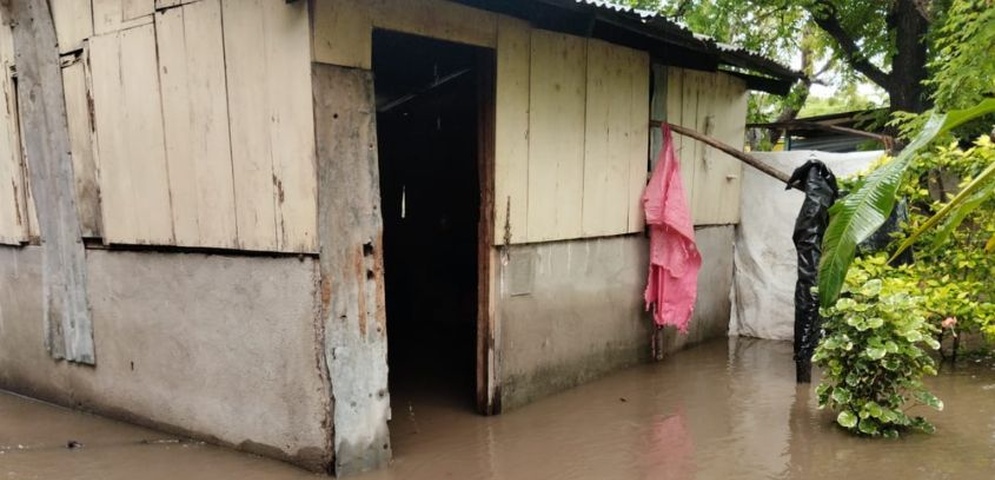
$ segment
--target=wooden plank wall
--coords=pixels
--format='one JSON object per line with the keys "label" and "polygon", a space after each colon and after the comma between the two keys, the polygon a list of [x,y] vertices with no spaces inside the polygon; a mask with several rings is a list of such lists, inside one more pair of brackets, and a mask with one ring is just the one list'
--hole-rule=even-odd
{"label": "wooden plank wall", "polygon": [[314,62],[364,69],[371,68],[371,34],[375,27],[497,49],[497,63],[495,127],[495,244],[536,242],[623,234],[642,231],[643,223],[640,199],[647,178],[650,60],[646,53],[594,40],[535,29],[526,22],[440,0],[342,0],[316,2],[313,24]]}
{"label": "wooden plank wall", "polygon": [[532,33],[530,86],[528,192],[528,241],[546,241],[583,236],[582,211],[584,199],[586,76],[587,41],[579,37],[537,30]]}
{"label": "wooden plank wall", "polygon": [[[670,67],[666,71],[666,118],[656,118],[690,128],[714,137],[730,145],[742,148],[745,144],[745,124],[748,94],[744,82],[726,74],[695,71]],[[681,163],[682,174],[690,197],[693,218],[696,225],[718,225],[739,223],[739,201],[742,164],[731,157],[696,141],[674,134],[674,146]]]}
{"label": "wooden plank wall", "polygon": [[91,115],[88,78],[90,78],[87,63],[83,60],[89,58],[88,52],[82,52],[79,56],[73,55],[63,61],[62,73],[69,131],[70,153],[72,158],[76,190],[76,204],[83,238],[99,238],[101,227],[99,181],[93,138],[93,124]]}
{"label": "wooden plank wall", "polygon": [[[79,209],[83,236],[101,238],[107,244],[143,244],[290,252],[316,252],[317,193],[311,83],[311,42],[307,2],[287,3],[281,0],[55,0],[51,3],[63,65],[63,78]],[[21,241],[30,236],[30,229],[7,240]],[[29,199],[24,213],[30,218],[32,205]]]}
{"label": "wooden plank wall", "polygon": [[0,8],[0,66],[0,131],[0,244],[18,245],[29,240],[29,214],[27,206],[27,190],[26,172],[22,164],[22,160],[15,90],[11,69],[15,63],[12,32],[9,19],[5,17],[5,12]]}

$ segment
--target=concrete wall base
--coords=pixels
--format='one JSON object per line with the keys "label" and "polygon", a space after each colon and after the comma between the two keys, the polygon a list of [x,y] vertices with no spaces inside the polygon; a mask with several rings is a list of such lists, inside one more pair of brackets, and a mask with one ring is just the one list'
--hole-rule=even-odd
{"label": "concrete wall base", "polygon": [[328,388],[320,372],[321,351],[315,343],[317,265],[314,259],[250,257],[171,253],[86,250],[89,301],[93,322],[96,358],[95,368],[51,359],[44,346],[40,247],[0,248],[0,388],[64,405],[284,460],[315,470],[326,470],[331,462]]}
{"label": "concrete wall base", "polygon": [[[607,373],[651,359],[652,318],[645,310],[643,296],[648,269],[648,239],[639,235],[517,246],[511,247],[500,271],[500,301],[499,305],[501,404],[503,411],[523,405],[543,396],[589,381]],[[681,334],[670,328],[663,330],[662,346],[665,353],[671,353],[709,339],[725,336],[730,312],[729,292],[731,287],[734,226],[701,227],[696,231],[697,243],[703,257],[694,316],[688,334]]]}

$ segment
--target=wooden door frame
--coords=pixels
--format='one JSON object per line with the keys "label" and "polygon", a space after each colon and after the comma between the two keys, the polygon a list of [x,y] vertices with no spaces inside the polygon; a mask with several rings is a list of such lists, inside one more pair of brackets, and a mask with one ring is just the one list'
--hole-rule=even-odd
{"label": "wooden door frame", "polygon": [[495,302],[496,296],[494,274],[497,270],[496,255],[494,248],[494,221],[495,133],[496,89],[496,50],[481,47],[477,62],[477,88],[478,122],[477,150],[478,162],[478,182],[480,190],[480,205],[478,225],[478,262],[476,386],[477,410],[484,415],[498,414],[501,410],[500,390],[497,377],[498,355]]}

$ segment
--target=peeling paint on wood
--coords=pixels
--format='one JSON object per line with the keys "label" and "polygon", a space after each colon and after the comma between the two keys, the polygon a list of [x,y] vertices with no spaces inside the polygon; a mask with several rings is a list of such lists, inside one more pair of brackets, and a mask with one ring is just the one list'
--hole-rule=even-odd
{"label": "peeling paint on wood", "polygon": [[390,460],[391,452],[387,424],[390,408],[387,380],[387,345],[383,277],[382,237],[373,78],[370,71],[315,64],[313,68],[313,94],[315,102],[315,126],[318,162],[318,231],[321,247],[320,260],[322,315],[326,323],[325,348],[333,399],[335,473],[341,476],[382,466]]}
{"label": "peeling paint on wood", "polygon": [[87,300],[85,256],[74,199],[75,190],[65,103],[54,24],[46,0],[26,0],[12,3],[10,8],[15,25],[14,43],[18,68],[18,97],[23,128],[24,153],[28,160],[35,199],[38,203],[38,216],[43,238],[43,274],[44,315],[49,350],[54,357],[87,364],[95,364],[91,321]]}

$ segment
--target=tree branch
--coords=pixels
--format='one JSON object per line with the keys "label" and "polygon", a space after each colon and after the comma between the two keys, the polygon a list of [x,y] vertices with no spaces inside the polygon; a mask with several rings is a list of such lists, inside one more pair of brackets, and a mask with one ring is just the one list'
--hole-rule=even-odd
{"label": "tree branch", "polygon": [[[707,136],[685,127],[671,123],[669,126],[673,132],[692,138],[719,150],[755,168],[765,174],[786,184],[789,183],[790,176],[766,164],[757,158],[718,140]],[[655,126],[661,124],[658,122],[650,122]]]}
{"label": "tree branch", "polygon": [[815,4],[811,11],[816,24],[836,41],[844,55],[852,67],[873,82],[886,90],[890,90],[891,76],[874,65],[863,55],[855,41],[845,30],[840,21],[836,7],[828,0],[816,0]]}

